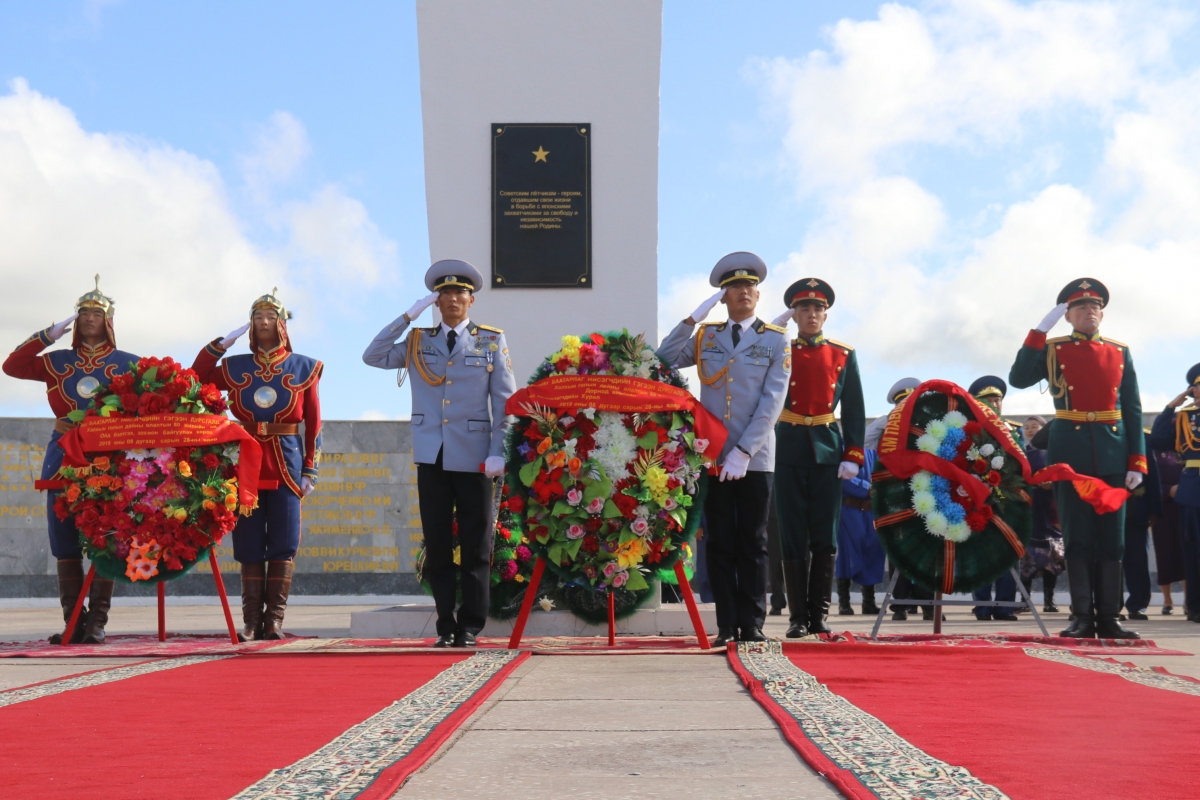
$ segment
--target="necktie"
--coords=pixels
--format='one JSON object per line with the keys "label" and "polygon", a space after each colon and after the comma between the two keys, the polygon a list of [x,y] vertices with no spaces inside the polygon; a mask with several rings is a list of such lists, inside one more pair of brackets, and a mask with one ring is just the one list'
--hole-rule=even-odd
{"label": "necktie", "polygon": [[733,323],[732,328],[732,338],[735,349],[738,345],[740,340],[740,325],[737,323]]}
{"label": "necktie", "polygon": [[453,353],[457,337],[456,330],[452,329],[447,332],[448,353]]}

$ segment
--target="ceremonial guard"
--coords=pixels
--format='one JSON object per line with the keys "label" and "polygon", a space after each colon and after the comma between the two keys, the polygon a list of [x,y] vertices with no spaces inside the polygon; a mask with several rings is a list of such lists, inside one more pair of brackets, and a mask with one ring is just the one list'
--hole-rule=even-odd
{"label": "ceremonial guard", "polygon": [[[316,359],[294,353],[286,325],[291,315],[276,297],[277,289],[252,303],[249,323],[204,347],[192,366],[202,382],[210,383],[227,392],[231,412],[260,444],[263,452],[257,506],[249,517],[241,517],[232,534],[235,559],[241,564],[241,585],[244,627],[238,639],[283,639],[282,629],[301,532],[301,499],[311,493],[317,484],[321,454],[321,420],[318,388],[324,364]],[[251,331],[250,353],[221,357],[247,329]]]}
{"label": "ceremonial guard", "polygon": [[[1047,379],[1057,412],[1049,425],[1047,464],[1065,463],[1079,473],[1134,491],[1147,471],[1140,396],[1132,358],[1126,344],[1100,336],[1099,329],[1109,297],[1108,288],[1093,278],[1072,281],[1059,293],[1057,306],[1029,333],[1010,372],[1009,383],[1022,389]],[[1079,638],[1139,638],[1121,625],[1118,620],[1121,603],[1121,565],[1124,543],[1124,508],[1102,515],[1080,497],[1069,480],[1056,484],[1057,505],[1063,528],[1065,552],[1074,621],[1061,635]],[[1068,336],[1047,340],[1047,332],[1065,314],[1074,331]]]}
{"label": "ceremonial guard", "polygon": [[[85,409],[96,392],[117,375],[128,372],[140,357],[116,349],[113,325],[114,301],[100,292],[98,274],[95,289],[79,298],[74,315],[35,334],[8,356],[2,370],[11,377],[46,383],[49,403],[56,419],[53,433],[46,448],[40,482],[54,482],[57,478],[65,454],[58,443],[63,435],[77,425],[66,418],[71,411]],[[51,488],[47,493],[46,513],[51,550],[57,561],[59,596],[65,623],[69,620],[83,585],[82,551],[73,519],[59,520],[53,510],[60,491]],[[71,642],[103,643],[114,582],[97,576],[92,580],[87,610],[75,627]],[[75,321],[71,348],[41,353],[69,331]],[[61,633],[50,636],[50,643],[61,643]]]}
{"label": "ceremonial guard", "polygon": [[[732,640],[765,641],[762,631],[766,616],[765,597],[768,571],[767,524],[775,464],[775,424],[783,405],[790,365],[785,328],[759,320],[755,315],[760,285],[768,273],[764,261],[753,253],[735,252],[720,259],[711,272],[710,284],[719,289],[666,337],[659,349],[661,359],[678,367],[696,366],[701,385],[701,400],[706,409],[722,419],[729,435],[716,463],[720,466],[719,481],[710,481],[705,505],[708,573],[716,604],[719,648]],[[729,318],[725,323],[697,325],[719,302],[727,305]]]}
{"label": "ceremonial guard", "polygon": [[[1001,415],[1003,400],[1007,392],[1007,385],[1001,377],[988,375],[977,379],[968,387],[968,393],[994,410],[997,415]],[[1014,607],[975,606],[972,611],[979,621],[991,620],[1013,622],[1018,621],[1018,617],[1013,613]],[[1014,602],[1017,593],[1016,582],[1010,571],[996,579],[994,584],[996,601]],[[973,591],[973,599],[981,601],[991,601],[993,585],[988,584]],[[1004,421],[1010,433],[1016,439],[1011,422]]]}
{"label": "ceremonial guard", "polygon": [[[381,331],[362,355],[366,364],[383,369],[406,369],[415,374],[411,380],[413,452],[418,471],[418,488],[426,557],[425,572],[433,592],[437,613],[437,647],[472,647],[487,618],[493,517],[492,479],[501,477],[505,470],[504,447],[510,424],[504,405],[517,388],[503,330],[472,322],[467,315],[484,278],[474,266],[458,259],[435,262],[426,273],[425,284],[432,292]],[[443,321],[430,328],[414,328],[402,343],[395,343],[424,310],[435,303]],[[460,565],[454,565],[453,525],[457,518]],[[460,583],[462,601],[455,618],[455,604]]]}
{"label": "ceremonial guard", "polygon": [[1173,451],[1178,455],[1183,467],[1171,499],[1179,506],[1180,532],[1184,557],[1185,585],[1186,589],[1184,601],[1189,622],[1200,623],[1200,403],[1200,364],[1196,364],[1187,373],[1188,388],[1169,403],[1155,421],[1149,441],[1152,450]]}
{"label": "ceremonial guard", "polygon": [[[800,335],[790,343],[791,374],[783,410],[776,428],[778,446],[775,492],[789,612],[788,639],[831,631],[825,623],[830,601],[837,549],[837,534],[842,503],[842,481],[856,478],[864,462],[865,410],[860,375],[853,347],[824,337],[823,327],[836,295],[829,284],[817,278],[805,278],[791,285],[784,294],[784,304],[792,310]],[[840,408],[842,417],[840,431],[834,413]]]}

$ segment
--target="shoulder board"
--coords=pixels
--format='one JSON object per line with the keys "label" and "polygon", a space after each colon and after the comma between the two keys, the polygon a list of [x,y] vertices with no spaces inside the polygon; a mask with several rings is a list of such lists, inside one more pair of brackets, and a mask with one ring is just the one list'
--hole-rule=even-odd
{"label": "shoulder board", "polygon": [[478,329],[485,330],[497,333],[503,333],[503,330],[498,328],[486,325],[480,324],[475,325]]}
{"label": "shoulder board", "polygon": [[787,329],[784,327],[778,326],[771,323],[763,323],[763,329],[785,334],[787,333]]}
{"label": "shoulder board", "polygon": [[855,349],[851,346],[838,340],[826,339],[826,341],[830,344],[836,345],[850,351]]}
{"label": "shoulder board", "polygon": [[1192,406],[1182,407],[1176,410],[1176,414],[1190,413],[1193,412],[1200,411],[1200,405],[1190,405]]}
{"label": "shoulder board", "polygon": [[1128,349],[1128,345],[1123,342],[1107,337],[1101,337],[1103,342],[1120,347]]}
{"label": "shoulder board", "polygon": [[1049,344],[1061,343],[1071,341],[1071,336],[1063,336],[1062,337],[1058,337],[1047,339],[1046,343]]}

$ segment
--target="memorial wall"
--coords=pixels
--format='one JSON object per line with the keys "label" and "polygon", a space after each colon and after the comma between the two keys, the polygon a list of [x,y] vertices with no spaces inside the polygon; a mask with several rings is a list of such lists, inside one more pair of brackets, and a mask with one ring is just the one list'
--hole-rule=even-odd
{"label": "memorial wall", "polygon": [[[302,503],[302,541],[296,560],[293,594],[421,594],[414,576],[414,559],[422,541],[409,423],[392,421],[325,422],[319,488]],[[55,568],[46,533],[46,495],[33,489],[54,421],[50,419],[0,418],[0,597],[57,597]],[[203,595],[216,594],[207,560],[186,576],[168,584],[169,595]],[[217,550],[220,568],[231,596],[239,594],[238,564],[234,561],[229,537]],[[154,586],[119,586],[116,595],[152,595]]]}

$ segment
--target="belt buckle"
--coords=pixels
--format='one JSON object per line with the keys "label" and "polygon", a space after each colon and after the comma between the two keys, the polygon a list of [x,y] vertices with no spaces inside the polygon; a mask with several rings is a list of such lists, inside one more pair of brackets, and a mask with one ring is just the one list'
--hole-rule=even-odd
{"label": "belt buckle", "polygon": [[805,416],[804,419],[804,424],[807,426],[811,426],[813,423],[813,418],[810,416]]}
{"label": "belt buckle", "polygon": [[1086,420],[1089,422],[1094,422],[1097,417],[1097,413],[1094,411],[1088,411],[1086,414]]}
{"label": "belt buckle", "polygon": [[264,422],[257,422],[257,435],[261,437],[265,437],[268,435],[267,431],[267,427],[268,423]]}

